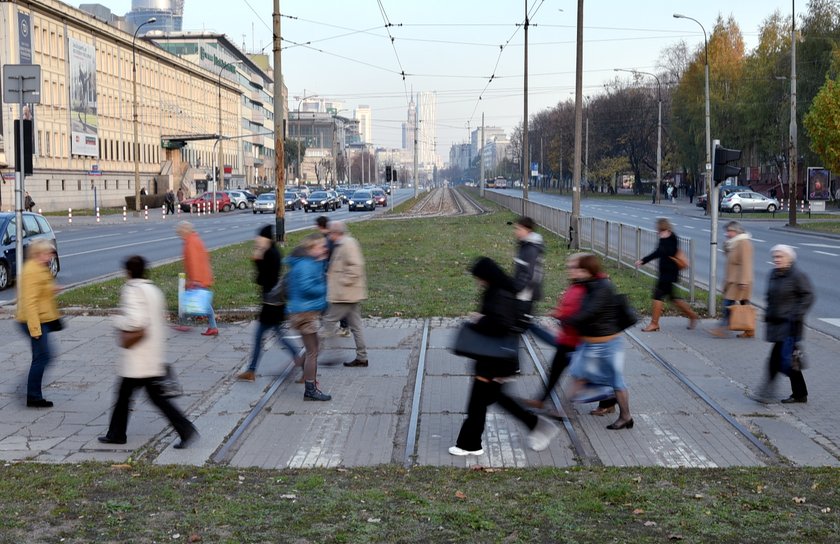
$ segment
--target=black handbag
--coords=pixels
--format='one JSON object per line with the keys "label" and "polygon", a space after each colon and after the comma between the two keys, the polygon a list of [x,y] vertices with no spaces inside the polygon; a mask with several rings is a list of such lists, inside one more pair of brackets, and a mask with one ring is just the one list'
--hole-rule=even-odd
{"label": "black handbag", "polygon": [[473,359],[509,361],[518,359],[519,341],[518,337],[514,335],[496,336],[488,336],[480,333],[471,328],[468,323],[464,323],[458,330],[454,336],[451,351],[457,355]]}
{"label": "black handbag", "polygon": [[183,395],[183,389],[175,374],[174,369],[172,364],[165,364],[166,374],[158,378],[157,383],[160,388],[162,397],[167,398],[175,398]]}
{"label": "black handbag", "polygon": [[64,330],[65,326],[63,321],[60,317],[58,319],[51,321],[43,323],[43,324],[49,327],[49,332],[58,332]]}
{"label": "black handbag", "polygon": [[274,306],[282,306],[286,304],[287,296],[287,290],[286,286],[287,280],[286,275],[282,275],[271,290],[264,294],[263,299],[263,304]]}

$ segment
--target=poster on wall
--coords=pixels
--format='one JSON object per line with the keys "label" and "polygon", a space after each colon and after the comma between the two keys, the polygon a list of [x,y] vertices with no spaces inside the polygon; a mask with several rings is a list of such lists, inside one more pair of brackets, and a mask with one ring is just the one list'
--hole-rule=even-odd
{"label": "poster on wall", "polygon": [[830,185],[830,171],[822,167],[808,167],[807,172],[807,188],[806,192],[808,200],[828,200],[831,198]]}
{"label": "poster on wall", "polygon": [[69,53],[70,83],[69,87],[70,97],[71,123],[71,154],[98,157],[98,131],[96,77],[95,46],[69,38]]}

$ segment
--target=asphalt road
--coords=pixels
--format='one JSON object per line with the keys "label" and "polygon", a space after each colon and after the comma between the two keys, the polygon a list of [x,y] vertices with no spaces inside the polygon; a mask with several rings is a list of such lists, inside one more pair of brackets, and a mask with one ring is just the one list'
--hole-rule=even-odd
{"label": "asphalt road", "polygon": [[[66,286],[87,282],[105,276],[121,273],[121,263],[129,256],[140,253],[155,265],[182,257],[182,245],[175,231],[175,226],[179,220],[177,216],[162,219],[160,210],[155,210],[148,220],[131,217],[123,223],[120,216],[105,217],[98,225],[92,217],[76,217],[71,225],[64,217],[48,217],[56,235],[62,269],[57,278],[58,284]],[[253,239],[259,227],[274,223],[274,214],[255,214],[248,209],[205,216],[192,216],[182,213],[180,218],[190,220],[209,250]],[[311,213],[297,210],[285,212],[286,233],[311,227],[321,212]],[[343,208],[324,214],[333,219],[359,221],[384,212],[384,207],[372,212],[349,212],[346,204]],[[388,205],[398,204],[414,195],[413,189],[396,190]],[[16,288],[12,287],[0,292],[0,304],[8,303],[16,299]]]}

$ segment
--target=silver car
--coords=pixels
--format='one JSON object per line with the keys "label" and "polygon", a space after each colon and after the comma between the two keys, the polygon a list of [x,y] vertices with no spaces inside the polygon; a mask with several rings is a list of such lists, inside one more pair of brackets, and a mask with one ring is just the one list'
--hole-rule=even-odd
{"label": "silver car", "polygon": [[720,207],[720,211],[730,211],[735,213],[739,213],[743,211],[760,211],[775,212],[780,206],[778,200],[760,194],[752,191],[740,191],[729,194],[721,200]]}
{"label": "silver car", "polygon": [[255,214],[259,212],[261,214],[266,212],[273,213],[275,212],[276,196],[274,192],[269,192],[267,193],[263,193],[259,195],[254,203],[253,212]]}
{"label": "silver car", "polygon": [[230,198],[233,206],[240,209],[246,209],[248,206],[248,202],[247,195],[241,191],[230,190],[224,191]]}

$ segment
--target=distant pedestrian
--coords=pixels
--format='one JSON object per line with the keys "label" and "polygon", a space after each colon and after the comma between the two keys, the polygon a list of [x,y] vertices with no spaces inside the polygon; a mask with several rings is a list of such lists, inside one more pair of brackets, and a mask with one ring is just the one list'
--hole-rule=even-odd
{"label": "distant pedestrian", "polygon": [[791,246],[779,244],[770,249],[774,267],[769,276],[766,294],[765,321],[765,340],[773,343],[768,363],[766,380],[759,390],[756,399],[762,402],[769,402],[772,389],[772,385],[778,373],[785,373],[789,377],[792,391],[791,396],[782,400],[781,403],[807,403],[808,393],[801,366],[797,366],[794,353],[798,343],[802,341],[804,330],[805,316],[814,302],[814,292],[810,280],[796,264],[796,252]]}
{"label": "distant pedestrian", "polygon": [[[720,337],[727,337],[730,312],[730,306],[737,304],[750,304],[753,281],[753,246],[750,235],[738,221],[731,221],[725,226],[726,241],[724,245],[724,252],[726,256],[726,266],[723,284],[723,305],[721,325],[710,332],[715,336]],[[738,335],[739,338],[753,338],[755,330],[747,330]]]}
{"label": "distant pedestrian", "polygon": [[142,196],[146,196],[147,195],[147,191],[145,187],[142,187],[140,191],[140,195]]}
{"label": "distant pedestrian", "polygon": [[517,249],[514,257],[513,282],[513,289],[518,306],[518,315],[523,316],[526,321],[530,321],[535,310],[535,304],[543,298],[542,286],[544,274],[544,259],[545,247],[543,238],[539,233],[535,232],[536,224],[532,217],[522,216],[510,224],[514,225],[514,233],[517,243]]}
{"label": "distant pedestrian", "polygon": [[[200,237],[190,222],[182,220],[177,226],[176,231],[183,241],[183,251],[184,267],[186,275],[186,289],[205,289],[210,290],[213,284],[213,277],[209,255]],[[212,305],[207,315],[208,321],[208,329],[201,335],[208,336],[217,336],[219,332]],[[184,331],[190,328],[179,324],[178,330]]]}
{"label": "distant pedestrian", "polygon": [[25,193],[24,203],[24,207],[25,211],[32,212],[33,209],[35,205],[34,201],[28,192],[27,190]]}
{"label": "distant pedestrian", "polygon": [[363,324],[361,314],[361,303],[368,297],[365,264],[364,258],[358,241],[350,235],[344,222],[340,221],[329,221],[329,237],[334,246],[327,273],[327,298],[329,306],[323,317],[322,333],[324,338],[335,335],[338,323],[342,318],[346,319],[355,344],[355,359],[343,364],[348,367],[367,367],[369,363],[363,330]]}
{"label": "distant pedestrian", "polygon": [[693,186],[694,185],[689,185],[687,189],[686,193],[689,199],[689,203],[693,205],[693,199],[695,195],[695,190]]}
{"label": "distant pedestrian", "polygon": [[56,250],[48,240],[37,239],[28,245],[26,259],[19,277],[19,291],[16,318],[20,328],[30,339],[32,355],[27,385],[27,407],[48,408],[53,406],[53,402],[44,399],[42,391],[42,383],[44,372],[52,360],[52,352],[49,338],[51,333],[59,331],[63,328],[55,297],[60,288],[55,285],[49,266]]}
{"label": "distant pedestrian", "polygon": [[[331,259],[335,244],[329,235],[330,231],[329,226],[329,217],[322,215],[316,218],[316,228],[325,238],[327,245],[328,256],[327,257],[327,263]],[[347,320],[346,318],[342,318],[339,322],[339,327],[337,335],[343,337],[349,337],[351,333],[349,330]]]}
{"label": "distant pedestrian", "polygon": [[183,188],[179,188],[176,194],[177,201],[178,203],[183,202],[185,195]]}
{"label": "distant pedestrian", "polygon": [[303,356],[298,348],[285,336],[286,330],[285,325],[286,303],[274,304],[267,300],[267,296],[278,283],[281,277],[282,254],[274,241],[273,230],[269,224],[260,229],[254,243],[254,251],[252,256],[257,272],[255,280],[260,289],[260,293],[262,302],[258,319],[251,359],[247,370],[238,375],[237,379],[245,381],[254,381],[257,367],[262,350],[262,341],[266,333],[273,330],[283,346],[291,355],[296,366],[303,366]]}
{"label": "distant pedestrian", "polygon": [[171,189],[164,195],[164,202],[167,214],[175,214],[175,193]]}
{"label": "distant pedestrian", "polygon": [[[455,445],[449,448],[449,454],[457,456],[480,455],[484,453],[481,439],[485,426],[487,408],[496,403],[527,426],[530,431],[528,438],[528,446],[535,451],[545,450],[559,431],[558,427],[545,417],[536,415],[523,407],[505,391],[505,385],[518,370],[518,355],[514,354],[510,359],[475,359],[474,376],[467,408],[467,417],[462,425]],[[470,272],[483,288],[479,313],[471,316],[472,321],[468,326],[479,334],[490,337],[501,338],[516,335],[511,329],[514,310],[509,303],[512,293],[505,293],[511,285],[511,278],[490,258],[482,257],[473,264]]]}
{"label": "distant pedestrian", "polygon": [[305,386],[304,401],[331,401],[331,395],[322,392],[317,381],[317,359],[319,352],[319,344],[318,333],[320,316],[327,306],[326,294],[327,288],[325,275],[326,245],[323,237],[319,234],[313,233],[304,238],[284,261],[288,267],[287,278],[287,310],[290,325],[301,333],[305,351],[303,377]]}
{"label": "distant pedestrian", "polygon": [[672,257],[676,256],[678,249],[678,239],[669,220],[665,218],[659,218],[656,223],[659,240],[657,247],[654,251],[636,262],[634,266],[639,267],[654,259],[659,259],[659,270],[656,284],[653,291],[653,304],[651,320],[648,326],[642,329],[642,332],[654,332],[660,329],[659,322],[664,306],[664,298],[669,298],[672,302],[689,320],[688,329],[695,329],[698,317],[685,300],[675,294],[674,284],[679,280],[679,267]]}
{"label": "distant pedestrian", "polygon": [[674,187],[672,184],[668,184],[666,190],[668,199],[672,204],[674,201]]}
{"label": "distant pedestrian", "polygon": [[150,400],[164,415],[179,435],[180,441],[172,447],[176,449],[186,448],[198,434],[194,426],[170,400],[162,395],[160,379],[166,375],[164,350],[165,346],[165,300],[161,290],[145,277],[146,265],[145,259],[140,256],[132,256],[127,259],[124,265],[128,279],[120,291],[120,313],[115,319],[115,325],[118,331],[143,331],[142,336],[132,347],[123,350],[121,363],[117,372],[121,378],[116,399],[107,434],[98,437],[99,442],[110,444],[125,444],[128,440],[126,435],[131,399],[136,388],[144,388]]}

